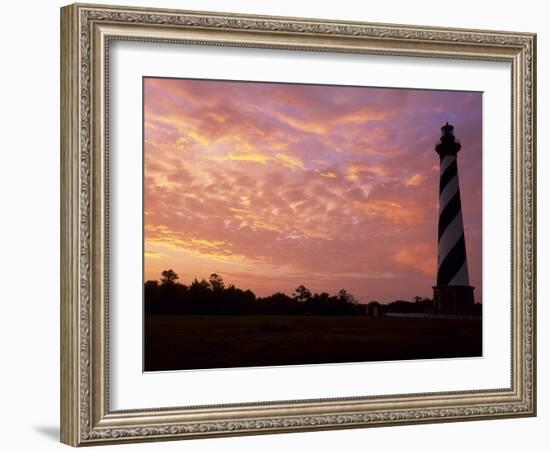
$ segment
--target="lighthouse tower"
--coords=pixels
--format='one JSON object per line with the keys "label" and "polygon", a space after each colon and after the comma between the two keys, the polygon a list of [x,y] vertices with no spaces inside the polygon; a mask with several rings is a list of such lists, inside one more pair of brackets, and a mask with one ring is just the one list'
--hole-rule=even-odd
{"label": "lighthouse tower", "polygon": [[439,154],[440,162],[439,206],[438,241],[437,285],[433,287],[434,293],[434,309],[437,314],[471,314],[474,306],[473,288],[469,281],[464,230],[461,206],[457,161],[457,154],[461,147],[460,142],[455,139],[454,132],[454,127],[447,123],[441,128],[442,134],[439,142],[434,149]]}

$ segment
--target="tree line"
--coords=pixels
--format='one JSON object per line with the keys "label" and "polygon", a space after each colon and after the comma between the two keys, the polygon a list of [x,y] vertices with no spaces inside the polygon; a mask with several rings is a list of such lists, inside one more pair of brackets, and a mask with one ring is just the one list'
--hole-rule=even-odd
{"label": "tree line", "polygon": [[179,282],[179,275],[170,269],[162,272],[161,282],[154,280],[146,281],[144,285],[144,303],[145,315],[261,315],[268,314],[291,315],[382,315],[387,312],[412,313],[430,312],[433,303],[431,299],[418,297],[414,297],[414,302],[400,300],[384,305],[375,301],[368,304],[360,304],[353,295],[342,289],[335,296],[325,292],[313,293],[303,285],[298,286],[290,296],[281,291],[265,297],[258,297],[250,290],[243,290],[231,284],[226,286],[222,277],[215,273],[211,274],[208,280],[195,278],[188,286]]}

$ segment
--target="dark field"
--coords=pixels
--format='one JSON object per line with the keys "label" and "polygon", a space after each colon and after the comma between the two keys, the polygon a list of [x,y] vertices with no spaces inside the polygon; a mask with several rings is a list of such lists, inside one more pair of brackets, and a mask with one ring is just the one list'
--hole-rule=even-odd
{"label": "dark field", "polygon": [[481,320],[424,319],[357,316],[271,316],[145,316],[144,368],[148,371],[239,367],[398,360],[461,357],[482,356]]}

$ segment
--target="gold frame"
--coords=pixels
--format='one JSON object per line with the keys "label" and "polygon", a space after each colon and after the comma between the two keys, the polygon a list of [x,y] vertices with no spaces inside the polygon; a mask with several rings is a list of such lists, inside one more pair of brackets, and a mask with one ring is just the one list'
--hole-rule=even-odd
{"label": "gold frame", "polygon": [[[74,446],[168,439],[191,438],[343,428],[529,416],[536,415],[535,300],[536,221],[535,200],[535,135],[536,34],[525,33],[425,27],[233,14],[75,4],[61,8],[61,432],[61,441]],[[512,324],[511,387],[506,389],[262,403],[204,407],[122,411],[110,411],[108,389],[108,315],[106,258],[108,251],[106,236],[107,223],[106,168],[108,149],[107,72],[109,42],[116,39],[319,51],[505,61],[512,66]]]}

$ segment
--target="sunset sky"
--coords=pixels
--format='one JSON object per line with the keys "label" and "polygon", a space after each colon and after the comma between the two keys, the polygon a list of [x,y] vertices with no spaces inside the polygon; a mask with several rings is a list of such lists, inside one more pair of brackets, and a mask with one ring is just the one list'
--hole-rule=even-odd
{"label": "sunset sky", "polygon": [[259,297],[281,291],[289,294],[301,283],[313,291],[335,294],[343,287],[361,302],[409,299],[416,295],[431,297],[436,275],[439,161],[434,149],[446,120],[455,126],[455,134],[462,144],[458,162],[470,278],[476,301],[481,301],[482,113],[482,93],[466,92],[196,80],[144,78],[144,174],[145,280],[159,279],[162,270],[171,268],[179,274],[181,282],[188,284],[195,278],[206,278],[215,271],[229,284],[254,291]]}

